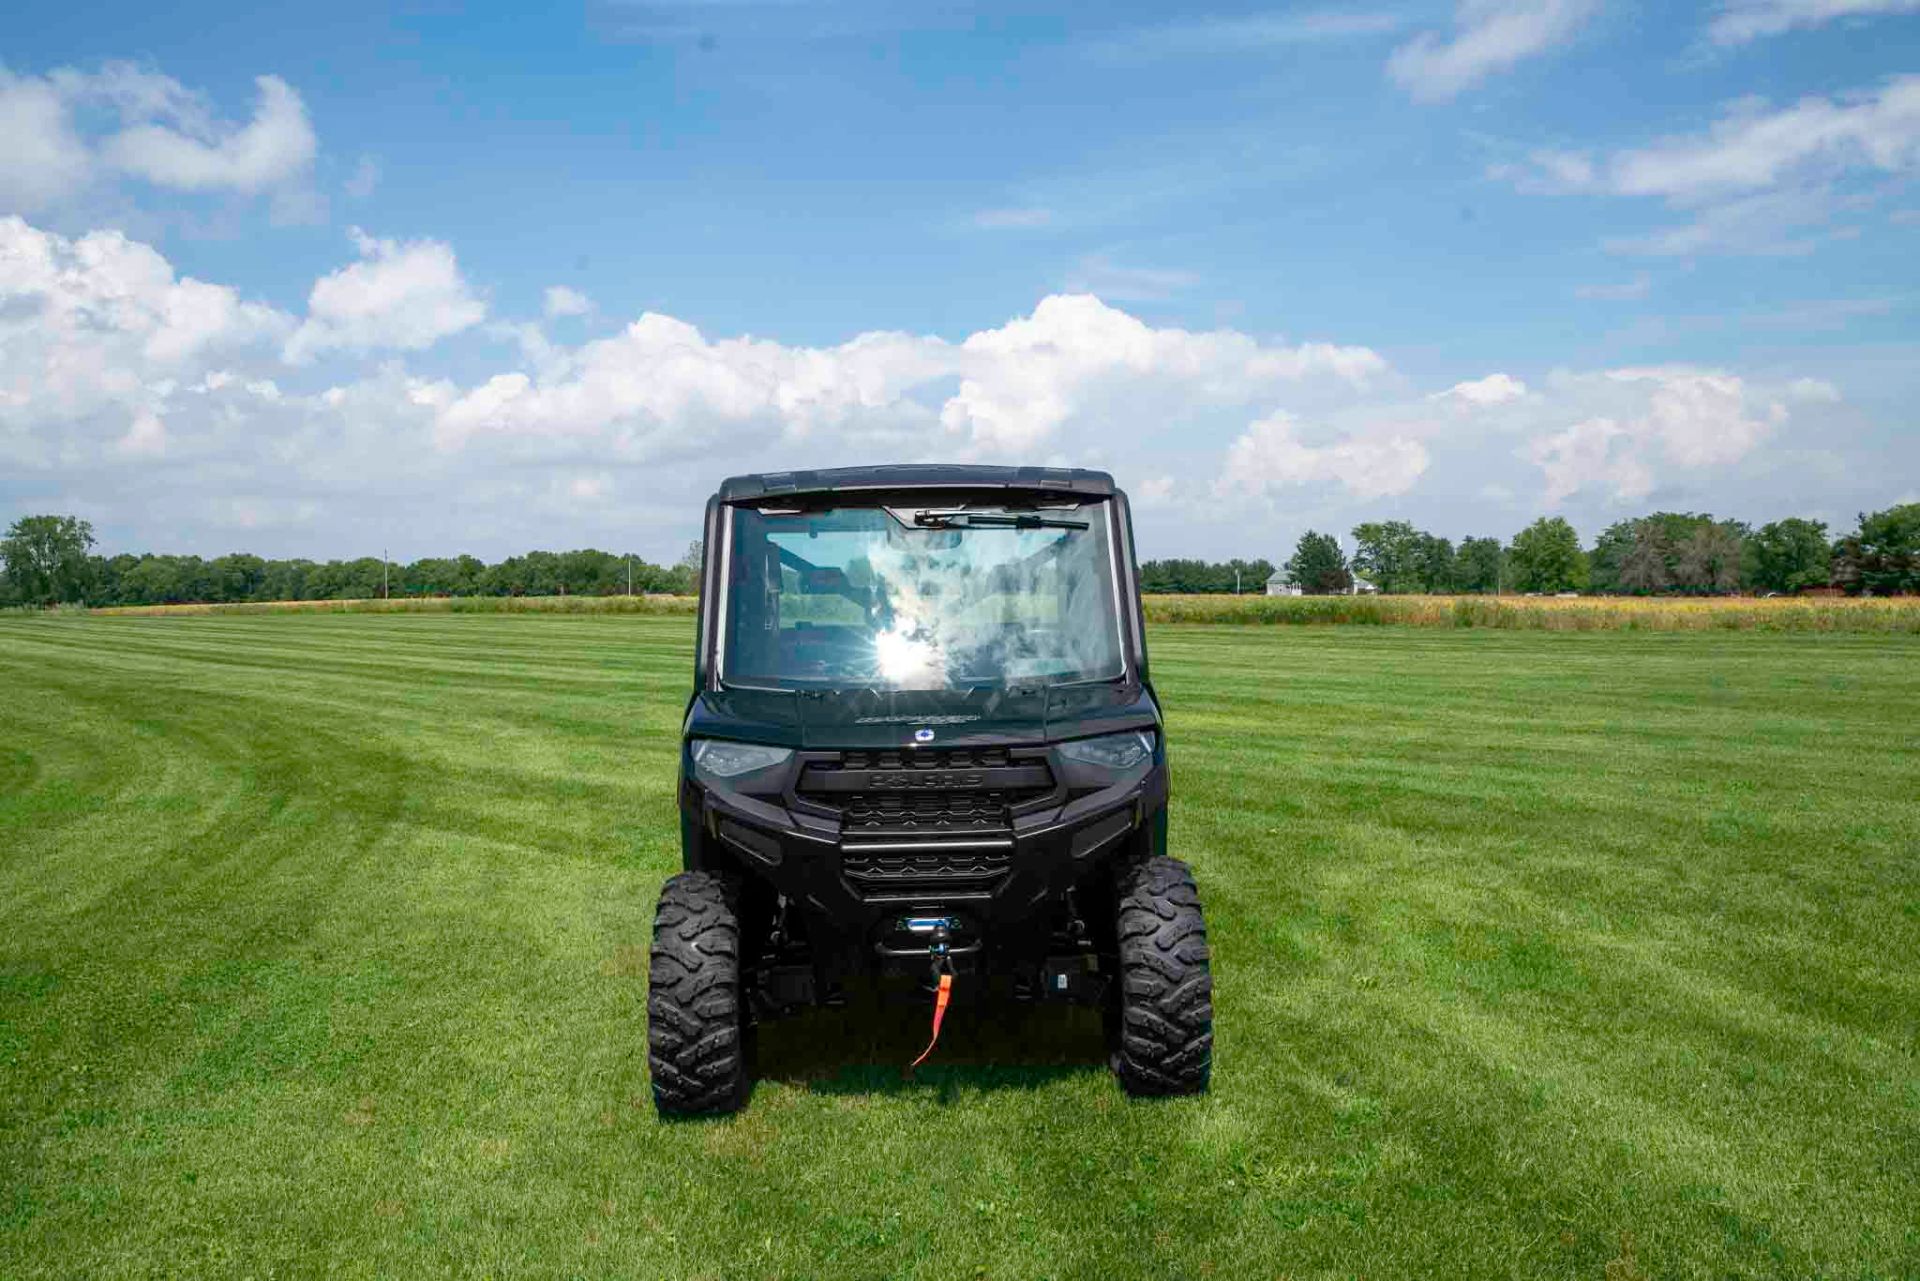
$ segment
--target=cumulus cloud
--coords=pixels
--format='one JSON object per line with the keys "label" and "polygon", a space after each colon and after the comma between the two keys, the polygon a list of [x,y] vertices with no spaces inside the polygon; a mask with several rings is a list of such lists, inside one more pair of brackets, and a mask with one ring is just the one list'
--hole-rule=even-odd
{"label": "cumulus cloud", "polygon": [[361,259],[316,281],[309,295],[307,318],[287,342],[286,358],[298,364],[331,349],[363,352],[378,349],[419,350],[480,323],[487,311],[461,274],[453,250],[442,241],[422,240],[407,242],[375,238],[356,228],[350,232]]}
{"label": "cumulus cloud", "polygon": [[48,465],[94,436],[121,439],[135,452],[152,453],[164,447],[166,437],[162,411],[173,388],[214,363],[258,352],[289,331],[291,318],[263,304],[245,301],[231,288],[177,276],[161,254],[116,232],[96,232],[70,239],[32,227],[17,217],[0,218],[0,454],[22,465]]}
{"label": "cumulus cloud", "polygon": [[[1232,331],[1205,333],[1153,327],[1091,296],[1059,295],[1043,299],[1030,315],[971,335],[958,344],[900,333],[872,332],[831,348],[799,348],[752,338],[711,340],[686,322],[649,312],[618,335],[584,344],[546,375],[503,373],[452,400],[440,415],[439,444],[452,449],[480,435],[520,437],[528,443],[592,435],[627,457],[707,439],[722,431],[798,440],[826,431],[862,434],[873,440],[939,439],[946,449],[981,457],[1015,454],[1045,446],[1068,422],[1143,397],[1223,405],[1246,403],[1288,384],[1317,378],[1359,384],[1386,369],[1385,360],[1365,347],[1266,344]],[[929,389],[958,381],[942,401],[928,400]]]}
{"label": "cumulus cloud", "polygon": [[48,206],[78,190],[88,179],[91,159],[85,144],[73,130],[64,98],[55,86],[39,78],[15,76],[0,68],[0,208],[33,211]]}
{"label": "cumulus cloud", "polygon": [[1439,393],[1439,397],[1451,397],[1471,405],[1497,405],[1521,398],[1528,393],[1524,382],[1504,373],[1494,373],[1477,380],[1456,383],[1445,392]]}
{"label": "cumulus cloud", "polygon": [[1812,28],[1840,19],[1920,12],[1920,0],[1726,0],[1709,24],[1709,35],[1714,42],[1723,45],[1738,45],[1763,37],[1778,35],[1797,28]]}
{"label": "cumulus cloud", "polygon": [[1743,378],[1723,372],[1682,368],[1619,369],[1596,375],[1562,375],[1553,389],[1553,399],[1579,418],[1563,428],[1537,431],[1522,447],[1521,455],[1541,469],[1545,502],[1552,506],[1583,490],[1594,490],[1619,501],[1645,497],[1660,478],[1682,471],[1728,466],[1748,456],[1789,414],[1780,400],[1748,386]]}
{"label": "cumulus cloud", "polygon": [[1713,482],[1763,449],[1794,413],[1815,422],[1840,393],[1809,375],[1762,386],[1725,371],[1661,367],[1519,376],[1499,371],[1431,390],[1410,388],[1371,348],[1156,326],[1089,295],[1051,295],[1023,314],[956,339],[882,330],[823,347],[708,334],[675,317],[648,313],[616,332],[576,345],[548,341],[534,323],[489,324],[445,378],[409,371],[403,352],[475,323],[483,310],[445,245],[357,237],[361,259],[320,281],[304,319],[178,273],[152,248],[108,231],[70,238],[0,218],[0,502],[57,494],[65,509],[142,525],[145,540],[223,550],[230,531],[312,531],[308,551],[411,521],[429,549],[482,530],[483,549],[510,550],[576,519],[624,540],[638,520],[658,523],[657,551],[683,544],[702,487],[727,470],[909,458],[1109,465],[1124,475],[1163,537],[1210,520],[1256,529],[1287,511],[1349,514],[1356,505],[1481,492],[1527,507],[1614,502],[1688,480]]}
{"label": "cumulus cloud", "polygon": [[1388,75],[1418,102],[1447,101],[1491,75],[1510,69],[1520,62],[1568,43],[1598,8],[1597,0],[1461,0],[1456,10],[1451,40],[1428,30],[1394,50],[1387,64]]}
{"label": "cumulus cloud", "polygon": [[303,172],[312,161],[317,141],[298,93],[276,76],[256,77],[259,99],[254,118],[242,128],[220,124],[189,108],[175,109],[173,121],[136,124],[107,140],[102,154],[110,165],[159,185],[184,190],[223,188],[254,194]]}
{"label": "cumulus cloud", "polygon": [[1717,248],[1753,252],[1805,251],[1811,245],[1788,234],[1795,228],[1828,223],[1841,209],[1862,207],[1865,198],[1845,194],[1838,184],[1855,174],[1909,176],[1920,169],[1920,75],[1902,75],[1876,88],[1832,96],[1811,95],[1777,110],[1751,98],[1734,103],[1702,133],[1672,137],[1598,158],[1578,153],[1537,151],[1526,166],[1497,166],[1493,176],[1512,179],[1522,191],[1553,194],[1575,193],[1662,199],[1671,208],[1694,211],[1691,222],[1643,236],[1616,238],[1609,246],[1630,252],[1693,253]]}
{"label": "cumulus cloud", "polygon": [[557,285],[546,288],[543,298],[544,313],[550,318],[568,317],[584,315],[592,311],[592,302],[587,296],[579,291],[563,285]]}
{"label": "cumulus cloud", "polygon": [[1091,402],[1122,400],[1156,385],[1177,385],[1185,396],[1216,404],[1245,402],[1292,382],[1319,377],[1359,386],[1387,370],[1386,360],[1367,347],[1324,344],[1269,345],[1232,330],[1198,333],[1176,328],[1156,328],[1089,295],[1052,296],[1042,301],[1030,316],[967,337],[954,367],[963,375],[959,390],[942,407],[941,422],[979,447],[1016,451],[1045,441],[1068,417]]}
{"label": "cumulus cloud", "polygon": [[[126,63],[108,63],[93,73],[65,67],[39,77],[0,72],[0,199],[7,209],[31,212],[76,196],[92,184],[116,177],[132,177],[172,191],[229,191],[252,195],[270,192],[287,201],[305,189],[316,149],[316,137],[300,95],[282,79],[269,75],[256,77],[257,101],[252,118],[243,123],[222,119],[204,96],[159,73]],[[78,122],[82,111],[94,127],[83,130]]]}
{"label": "cumulus cloud", "polygon": [[1421,441],[1402,435],[1377,436],[1349,435],[1317,444],[1304,440],[1299,419],[1284,410],[1255,421],[1229,448],[1218,489],[1230,493],[1273,497],[1287,488],[1327,482],[1337,483],[1358,498],[1372,498],[1405,493],[1427,469],[1430,455]]}

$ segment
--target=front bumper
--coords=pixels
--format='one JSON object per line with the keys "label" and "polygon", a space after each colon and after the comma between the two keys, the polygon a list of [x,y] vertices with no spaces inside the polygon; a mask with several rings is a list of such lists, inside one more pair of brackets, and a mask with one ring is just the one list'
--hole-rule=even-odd
{"label": "front bumper", "polygon": [[702,854],[688,853],[694,864],[726,861],[765,881],[808,912],[842,924],[875,927],[911,911],[959,912],[988,930],[1029,921],[1104,862],[1125,850],[1163,842],[1168,773],[1159,753],[1150,764],[1105,787],[1061,789],[1055,798],[1021,807],[1002,832],[869,836],[795,799],[790,787],[781,794],[745,794],[689,777],[682,782],[681,800],[688,837],[700,844]]}

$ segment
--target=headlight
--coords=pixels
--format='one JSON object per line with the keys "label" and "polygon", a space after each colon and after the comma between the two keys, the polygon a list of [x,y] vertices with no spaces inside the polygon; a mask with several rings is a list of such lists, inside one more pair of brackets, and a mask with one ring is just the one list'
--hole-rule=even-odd
{"label": "headlight", "polygon": [[1092,738],[1066,741],[1058,744],[1057,750],[1069,760],[1115,770],[1132,768],[1149,759],[1153,750],[1153,736],[1147,731],[1129,731]]}
{"label": "headlight", "polygon": [[692,756],[698,770],[716,777],[729,778],[784,763],[792,754],[791,749],[704,739],[696,739],[692,746]]}

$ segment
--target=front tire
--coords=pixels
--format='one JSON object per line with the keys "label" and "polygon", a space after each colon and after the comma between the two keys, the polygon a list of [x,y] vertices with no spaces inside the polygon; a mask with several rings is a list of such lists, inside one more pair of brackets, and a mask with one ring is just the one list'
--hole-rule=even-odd
{"label": "front tire", "polygon": [[656,913],[649,971],[648,1030],[649,1066],[656,1108],[662,1116],[731,1112],[744,1105],[748,1093],[740,974],[741,928],[723,880],[708,872],[685,872],[671,877],[662,888]]}
{"label": "front tire", "polygon": [[1204,1093],[1210,1081],[1212,1037],[1210,956],[1197,886],[1185,862],[1156,855],[1120,868],[1116,883],[1118,990],[1113,1013],[1113,1071],[1124,1091],[1135,1097]]}

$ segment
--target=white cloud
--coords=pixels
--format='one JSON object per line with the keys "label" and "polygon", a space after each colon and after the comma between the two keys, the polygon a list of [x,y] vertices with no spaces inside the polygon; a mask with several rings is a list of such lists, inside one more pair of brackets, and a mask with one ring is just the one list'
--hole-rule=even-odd
{"label": "white cloud", "polygon": [[222,363],[264,360],[291,326],[291,318],[263,304],[246,302],[231,288],[177,276],[161,254],[116,232],[95,232],[72,239],[38,229],[15,217],[0,218],[0,472],[77,466],[98,458],[154,458],[173,447],[165,415],[169,402],[184,386],[206,384],[206,371]]}
{"label": "white cloud", "polygon": [[1920,165],[1920,74],[1894,78],[1879,89],[1830,98],[1814,95],[1774,112],[1753,101],[1739,102],[1703,135],[1669,139],[1648,147],[1620,152],[1610,159],[1601,181],[1604,190],[1620,195],[1661,196],[1684,204],[1721,195],[1770,189],[1800,173],[1857,167],[1897,173]]}
{"label": "white cloud", "polygon": [[[933,438],[948,452],[972,456],[1020,456],[1045,445],[1070,425],[1121,407],[1242,404],[1310,379],[1357,385],[1385,369],[1385,361],[1365,347],[1265,344],[1231,331],[1204,333],[1153,327],[1090,296],[1051,296],[1030,314],[956,343],[898,333],[869,333],[831,348],[797,348],[753,338],[711,340],[686,322],[650,312],[617,335],[574,348],[537,377],[518,371],[497,375],[449,401],[438,414],[436,441],[451,450],[481,439],[512,440],[518,448],[552,451],[590,440],[626,459],[697,447],[728,435],[737,440],[810,439],[826,433],[917,449]],[[951,387],[940,400],[927,395],[942,384]]]}
{"label": "white cloud", "polygon": [[1505,373],[1495,373],[1476,380],[1460,382],[1439,395],[1443,397],[1453,397],[1468,404],[1484,406],[1501,404],[1524,397],[1528,392],[1525,383]]}
{"label": "white cloud", "polygon": [[1808,377],[1802,377],[1793,380],[1785,390],[1790,398],[1803,403],[1838,403],[1843,399],[1839,388],[1827,380]]}
{"label": "white cloud", "polygon": [[1512,179],[1523,192],[1585,193],[1660,199],[1673,208],[1693,211],[1691,222],[1646,234],[1610,239],[1609,248],[1634,253],[1689,254],[1713,250],[1770,253],[1808,251],[1816,242],[1796,233],[1799,228],[1829,226],[1840,213],[1870,204],[1868,197],[1847,194],[1839,184],[1855,174],[1911,175],[1920,168],[1920,75],[1903,75],[1875,89],[1828,97],[1813,95],[1778,110],[1752,99],[1734,103],[1703,133],[1668,138],[1643,147],[1624,149],[1599,160],[1579,153],[1536,152],[1527,167],[1496,166],[1492,176]]}
{"label": "white cloud", "polygon": [[1147,477],[1134,485],[1131,494],[1134,505],[1146,508],[1165,506],[1173,501],[1177,487],[1177,480],[1169,475]]}
{"label": "white cloud", "polygon": [[549,286],[544,292],[543,307],[546,316],[551,318],[587,315],[594,308],[591,300],[579,291],[563,285]]}
{"label": "white cloud", "polygon": [[[1200,552],[1191,530],[1215,529],[1220,553],[1297,518],[1338,523],[1373,502],[1418,514],[1452,502],[1466,521],[1509,518],[1487,505],[1573,505],[1573,513],[1638,495],[1725,492],[1730,474],[1772,447],[1788,416],[1816,425],[1839,392],[1814,376],[1758,385],[1726,371],[1666,367],[1530,376],[1493,372],[1433,390],[1409,388],[1371,348],[1156,326],[1093,297],[1062,295],[958,339],[880,331],[813,348],[747,336],[713,337],[674,317],[649,313],[611,335],[578,344],[551,343],[534,324],[490,325],[454,361],[458,377],[421,377],[397,354],[481,310],[446,246],[359,238],[362,260],[323,280],[305,320],[176,273],[158,252],[113,232],[66,238],[13,218],[0,220],[0,503],[49,501],[136,532],[141,543],[224,551],[238,529],[310,554],[410,528],[423,552],[471,543],[494,554],[551,539],[555,528],[665,550],[683,545],[703,487],[725,471],[907,458],[1111,465],[1124,476],[1160,540]],[[287,364],[294,335],[333,355],[322,390],[312,366]]]}
{"label": "white cloud", "polygon": [[1155,328],[1086,294],[1044,298],[1030,316],[969,336],[960,347],[961,387],[942,407],[941,422],[979,447],[1013,451],[1037,443],[1090,403],[1111,403],[1117,409],[1157,388],[1178,387],[1181,397],[1206,403],[1242,403],[1304,378],[1325,377],[1360,386],[1387,369],[1385,360],[1369,348],[1310,343],[1297,346],[1266,345],[1233,330],[1200,333],[1174,328]]}
{"label": "white cloud", "polygon": [[1726,0],[1709,25],[1709,35],[1717,44],[1734,45],[1800,28],[1816,27],[1839,19],[1920,12],[1920,0]]}
{"label": "white cloud", "polygon": [[159,185],[184,190],[229,189],[251,194],[276,186],[304,172],[312,162],[317,142],[300,96],[283,80],[271,75],[256,77],[259,99],[254,118],[242,128],[218,124],[187,108],[175,109],[173,123],[153,121],[131,126],[106,141],[101,154],[108,164]]}
{"label": "white cloud", "polygon": [[428,240],[404,242],[374,238],[356,228],[350,233],[362,259],[317,280],[310,291],[307,318],[287,342],[286,358],[297,363],[329,350],[367,351],[377,349],[419,350],[481,322],[487,310],[461,275],[453,250],[443,242]]}
{"label": "white cloud", "polygon": [[91,158],[84,143],[73,130],[65,99],[53,84],[35,77],[17,77],[0,68],[0,209],[35,211],[75,193],[88,179]]}
{"label": "white cloud", "polygon": [[1485,78],[1569,42],[1598,8],[1597,0],[1460,0],[1455,13],[1453,37],[1447,41],[1434,32],[1423,32],[1393,51],[1387,65],[1388,75],[1419,102],[1447,101]]}
{"label": "white cloud", "polygon": [[167,76],[126,63],[108,63],[92,73],[64,67],[42,76],[20,76],[0,70],[0,210],[38,211],[78,197],[93,186],[116,177],[132,177],[172,191],[272,193],[279,211],[295,211],[313,199],[306,187],[317,143],[300,95],[278,76],[256,77],[258,100],[253,117],[243,124],[222,120],[206,99]]}
{"label": "white cloud", "polygon": [[1784,404],[1725,372],[1663,367],[1613,370],[1597,375],[1562,375],[1555,380],[1550,399],[1555,411],[1577,419],[1570,426],[1535,430],[1519,452],[1542,470],[1545,503],[1553,507],[1581,490],[1596,490],[1615,500],[1634,500],[1650,493],[1659,478],[1685,471],[1729,466],[1748,456],[1788,416]]}
{"label": "white cloud", "polygon": [[355,200],[364,200],[371,196],[379,184],[382,174],[380,165],[374,157],[362,155],[359,159],[353,172],[342,184],[344,194]]}
{"label": "white cloud", "polygon": [[1431,457],[1422,442],[1405,435],[1377,436],[1349,435],[1318,445],[1301,440],[1300,422],[1287,411],[1278,411],[1256,421],[1230,446],[1218,487],[1221,492],[1271,497],[1288,488],[1333,482],[1362,499],[1406,493],[1427,469]]}

